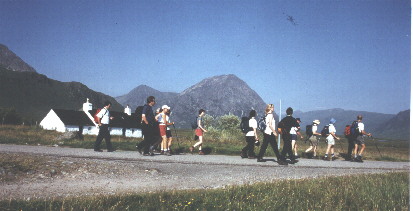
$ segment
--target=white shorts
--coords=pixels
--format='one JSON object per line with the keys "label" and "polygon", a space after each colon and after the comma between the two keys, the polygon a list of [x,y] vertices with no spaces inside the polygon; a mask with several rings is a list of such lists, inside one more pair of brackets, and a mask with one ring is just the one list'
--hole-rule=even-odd
{"label": "white shorts", "polygon": [[327,144],[331,145],[335,145],[335,140],[331,135],[327,137]]}

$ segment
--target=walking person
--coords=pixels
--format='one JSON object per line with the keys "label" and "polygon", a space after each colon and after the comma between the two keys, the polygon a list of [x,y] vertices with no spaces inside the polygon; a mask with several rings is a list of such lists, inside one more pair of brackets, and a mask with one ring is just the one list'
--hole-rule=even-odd
{"label": "walking person", "polygon": [[329,134],[326,139],[327,139],[327,147],[326,152],[323,158],[321,159],[328,161],[328,154],[331,150],[331,159],[333,162],[336,158],[334,153],[335,139],[340,140],[340,138],[336,136],[336,130],[334,125],[336,122],[337,121],[333,118],[331,118],[330,123],[328,129],[329,130],[328,132]]}
{"label": "walking person", "polygon": [[[297,151],[298,145],[297,140],[299,135],[302,140],[303,138],[303,137],[300,132],[300,126],[298,127],[292,127],[290,131],[292,142],[292,148],[295,158],[299,158]],[[296,118],[298,124],[302,123],[301,122],[300,118]]]}
{"label": "walking person", "polygon": [[[358,126],[358,121],[356,120],[350,125],[346,125],[346,130],[349,130],[347,131],[345,131],[345,136],[347,138],[348,142],[348,148],[347,155],[345,159],[347,161],[352,161],[353,159],[352,153],[353,153],[355,146],[356,138],[357,138],[355,134],[352,134],[352,129],[353,127],[353,131],[356,132],[357,124]],[[348,126],[348,129],[347,128]],[[347,135],[346,133],[347,132]]]}
{"label": "walking person", "polygon": [[256,114],[257,114],[255,110],[251,110],[249,114],[249,122],[248,120],[249,131],[245,134],[247,145],[242,149],[241,156],[243,158],[256,159],[257,157],[255,154],[254,149],[255,145],[259,143],[258,135],[257,133],[257,129],[258,125],[256,119],[255,120]]}
{"label": "walking person", "polygon": [[168,122],[167,127],[166,133],[167,141],[167,147],[168,155],[172,155],[171,147],[173,139],[171,127],[170,129],[170,126],[175,124],[173,123],[175,122],[171,122],[170,116],[171,112],[170,108],[169,108],[166,114],[167,124]]}
{"label": "walking person", "polygon": [[[272,148],[277,158],[277,162],[281,165],[287,165],[287,163],[281,156],[279,152],[276,140],[276,136],[278,136],[278,134],[275,129],[276,127],[276,123],[273,115],[274,109],[274,105],[272,104],[268,104],[265,111],[265,121],[266,127],[263,133],[264,137],[264,139],[257,157],[257,162],[266,162],[263,158],[265,152],[269,143]],[[291,145],[290,148],[291,150]]]}
{"label": "walking person", "polygon": [[315,158],[317,154],[317,147],[319,142],[318,141],[317,136],[322,136],[320,135],[322,134],[317,132],[318,126],[320,123],[320,121],[318,120],[314,120],[311,129],[312,133],[311,134],[308,138],[308,139],[310,146],[305,152],[306,153],[311,153],[312,150],[312,156],[311,154],[310,158]]}
{"label": "walking person", "polygon": [[161,146],[161,154],[167,155],[171,155],[168,149],[167,131],[167,127],[172,124],[168,122],[167,113],[170,108],[166,105],[164,105],[163,104],[161,113],[159,114],[157,119],[159,124],[159,132],[162,139]]}
{"label": "walking person", "polygon": [[112,104],[108,101],[104,102],[104,106],[96,116],[99,118],[97,118],[98,122],[97,123],[99,127],[99,132],[95,142],[94,149],[94,151],[99,152],[103,152],[100,148],[101,143],[104,138],[105,140],[108,153],[109,152],[111,152],[115,151],[111,143],[111,138],[109,130],[109,122],[114,118],[110,116],[110,114],[109,110]]}
{"label": "walking person", "polygon": [[144,138],[144,140],[137,145],[138,152],[142,153],[143,150],[143,156],[147,156],[149,155],[154,156],[153,151],[149,152],[150,148],[156,141],[156,134],[157,132],[155,130],[157,126],[152,108],[156,103],[155,98],[154,96],[150,96],[147,98],[147,102],[144,106],[142,112],[142,122],[141,120],[142,127],[142,131]]}
{"label": "walking person", "polygon": [[[358,126],[356,131],[358,132],[356,135],[354,151],[354,156],[355,154],[354,161],[357,162],[363,162],[362,157],[362,153],[364,152],[365,146],[364,135],[371,136],[373,135],[370,133],[365,132],[365,126],[363,122],[362,121],[363,118],[361,114],[357,116]],[[357,151],[360,146],[360,151],[357,155]]]}
{"label": "walking person", "polygon": [[205,114],[205,110],[204,109],[200,109],[199,112],[199,114],[196,120],[197,124],[197,128],[195,130],[195,134],[198,138],[199,141],[197,143],[190,147],[189,151],[193,152],[193,150],[197,147],[199,147],[199,153],[200,155],[204,155],[204,152],[202,151],[203,137],[203,133],[207,132],[208,131],[204,128],[202,118]]}
{"label": "walking person", "polygon": [[293,155],[292,150],[291,136],[290,132],[292,127],[299,127],[299,125],[294,117],[292,117],[293,111],[293,110],[290,106],[286,111],[287,116],[280,121],[278,125],[278,130],[282,135],[283,140],[284,144],[283,149],[281,153],[281,158],[286,161],[286,157],[287,153],[289,155],[290,163],[294,164],[298,162],[299,161],[295,159],[294,153]]}

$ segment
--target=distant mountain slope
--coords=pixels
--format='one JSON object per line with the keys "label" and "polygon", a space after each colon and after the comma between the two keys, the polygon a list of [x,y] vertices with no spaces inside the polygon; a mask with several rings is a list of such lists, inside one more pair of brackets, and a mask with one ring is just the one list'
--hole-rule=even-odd
{"label": "distant mountain slope", "polygon": [[395,116],[389,120],[383,123],[378,127],[375,129],[376,136],[389,137],[396,139],[402,139],[409,140],[410,136],[410,109],[405,111],[400,112]]}
{"label": "distant mountain slope", "polygon": [[62,82],[50,79],[43,75],[33,72],[15,72],[2,67],[0,67],[0,107],[12,107],[16,108],[17,112],[23,116],[28,121],[39,122],[47,113],[51,108],[77,110],[81,109],[84,102],[89,98],[94,107],[101,107],[106,99],[113,103],[113,110],[123,111],[123,107],[113,98],[109,96],[92,90],[80,83],[76,82]]}
{"label": "distant mountain slope", "polygon": [[140,85],[129,92],[128,94],[120,96],[115,98],[118,102],[124,106],[129,105],[132,110],[135,110],[137,106],[143,105],[146,104],[146,100],[148,96],[155,96],[156,98],[157,106],[161,106],[165,104],[167,105],[171,105],[173,104],[173,100],[178,94],[179,93],[167,92],[161,92],[148,86],[144,85]]}
{"label": "distant mountain slope", "polygon": [[19,57],[11,51],[4,45],[0,44],[0,66],[13,71],[24,72],[36,72],[36,70],[32,67],[26,63]]}

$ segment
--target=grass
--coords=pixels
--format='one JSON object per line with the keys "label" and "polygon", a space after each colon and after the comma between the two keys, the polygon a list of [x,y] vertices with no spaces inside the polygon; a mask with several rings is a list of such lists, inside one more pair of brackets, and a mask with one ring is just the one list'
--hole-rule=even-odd
{"label": "grass", "polygon": [[409,210],[409,172],[393,173],[330,177],[314,179],[286,180],[250,185],[228,187],[223,189],[207,190],[192,190],[161,192],[145,194],[134,194],[107,196],[99,196],[38,200],[14,200],[0,201],[0,210]]}
{"label": "grass", "polygon": [[[47,131],[36,127],[4,125],[0,127],[0,143],[5,144],[34,145],[56,145],[70,147],[92,149],[97,136],[84,136],[82,140],[74,138],[66,138],[62,139],[62,133],[54,131]],[[391,140],[384,142],[370,138],[366,138],[366,148],[363,157],[368,160],[395,161],[410,161],[410,147],[408,141]],[[204,135],[204,144],[202,148],[212,154],[239,155],[241,150],[245,145],[245,138],[240,131],[236,131],[219,133],[218,131],[210,131]],[[197,142],[193,140],[194,136],[193,130],[185,130],[179,129],[173,132],[174,139],[172,149],[181,152],[188,152],[188,148]],[[143,139],[137,138],[127,138],[119,136],[112,136],[111,140],[115,148],[119,150],[132,151],[136,151],[135,145]],[[340,141],[336,141],[336,154],[345,154],[347,151],[347,139],[342,137]],[[318,155],[323,155],[327,146],[325,142],[321,138],[318,150]],[[301,140],[298,141],[299,149],[299,154],[301,154],[308,148],[308,144]],[[269,146],[265,156],[275,156]],[[104,140],[101,147],[105,147]],[[260,149],[256,146],[256,153]],[[260,135],[260,140],[263,140],[261,134]],[[282,139],[281,141],[281,149],[282,147]]]}

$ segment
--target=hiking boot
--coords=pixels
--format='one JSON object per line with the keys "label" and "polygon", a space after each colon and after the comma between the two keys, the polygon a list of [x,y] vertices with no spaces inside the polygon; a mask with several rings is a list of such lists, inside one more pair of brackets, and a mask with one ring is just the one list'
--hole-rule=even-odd
{"label": "hiking boot", "polygon": [[241,158],[248,158],[248,156],[246,154],[242,153],[240,154]]}
{"label": "hiking boot", "polygon": [[363,161],[361,157],[359,155],[355,160],[355,162],[361,162],[362,164]]}
{"label": "hiking boot", "polygon": [[336,160],[338,158],[334,156],[333,158],[332,156],[332,161]]}
{"label": "hiking boot", "polygon": [[199,155],[204,155],[206,154],[202,151],[199,151]]}
{"label": "hiking boot", "polygon": [[296,160],[292,160],[287,163],[292,164],[294,164],[300,161]]}
{"label": "hiking boot", "polygon": [[322,156],[322,160],[326,161],[330,161],[329,158],[324,156],[323,158]]}
{"label": "hiking boot", "polygon": [[258,159],[257,157],[257,162],[266,162],[264,159],[259,157]]}

